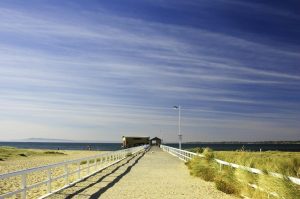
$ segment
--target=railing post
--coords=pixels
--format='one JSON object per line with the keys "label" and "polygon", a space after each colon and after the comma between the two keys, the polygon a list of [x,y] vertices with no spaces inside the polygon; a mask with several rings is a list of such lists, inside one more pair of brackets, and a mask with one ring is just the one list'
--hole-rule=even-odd
{"label": "railing post", "polygon": [[87,173],[89,176],[90,172],[90,160],[88,158],[87,167]]}
{"label": "railing post", "polygon": [[27,188],[26,190],[27,184],[27,174],[22,174],[21,179],[21,187],[23,190],[21,194],[21,198],[23,199],[26,199],[26,194]]}
{"label": "railing post", "polygon": [[65,164],[65,175],[66,173],[65,180],[65,184],[68,185],[69,183],[69,173],[68,164]]}
{"label": "railing post", "polygon": [[96,157],[95,160],[95,168],[94,168],[96,172],[98,164],[97,159]]}
{"label": "railing post", "polygon": [[47,187],[47,192],[50,193],[52,192],[51,187],[51,169],[49,169],[51,168],[47,169],[48,178]]}
{"label": "railing post", "polygon": [[78,179],[79,180],[81,176],[80,175],[80,171],[81,173],[80,168],[80,162],[77,163],[78,165],[77,164],[78,170],[77,169],[78,173],[77,171]]}

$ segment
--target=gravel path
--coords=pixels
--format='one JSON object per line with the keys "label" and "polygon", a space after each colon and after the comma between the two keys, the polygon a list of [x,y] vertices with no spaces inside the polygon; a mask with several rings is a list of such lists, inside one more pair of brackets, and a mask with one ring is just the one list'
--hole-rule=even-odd
{"label": "gravel path", "polygon": [[190,176],[187,168],[182,161],[162,151],[156,147],[152,147],[151,150],[144,155],[140,155],[124,160],[118,164],[104,171],[93,176],[82,182],[77,184],[54,195],[50,198],[92,198],[115,199],[155,199],[159,198],[166,199],[236,199],[236,197],[222,193],[215,188],[213,183],[204,181],[198,178]]}

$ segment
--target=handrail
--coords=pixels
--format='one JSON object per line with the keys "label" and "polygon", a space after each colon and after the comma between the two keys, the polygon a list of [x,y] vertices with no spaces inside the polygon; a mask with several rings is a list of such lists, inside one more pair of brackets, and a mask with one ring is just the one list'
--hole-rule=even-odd
{"label": "handrail", "polygon": [[[161,148],[172,155],[176,156],[180,159],[186,162],[194,157],[198,156],[199,157],[204,157],[204,155],[191,152],[164,145],[160,145]],[[244,166],[233,163],[232,163],[217,159],[213,159],[220,165],[220,170],[222,167],[222,165],[230,166],[230,167],[242,169],[252,173],[259,174],[263,174],[265,173],[261,170],[254,168]],[[298,185],[300,185],[300,178],[293,177],[289,176],[287,176],[290,180],[292,182]],[[269,175],[275,177],[280,178],[284,178],[285,176],[281,174],[273,172],[269,172]]]}
{"label": "handrail", "polygon": [[[110,166],[126,158],[130,154],[135,154],[145,150],[149,147],[149,145],[140,146],[121,150],[106,153],[78,159],[66,161],[38,167],[2,174],[0,176],[0,180],[4,180],[12,177],[21,176],[21,188],[17,190],[13,191],[0,195],[0,199],[13,196],[17,194],[21,193],[21,198],[26,199],[27,191],[34,188],[42,185],[47,184],[47,194],[40,198],[43,198],[63,189],[86,178],[101,170]],[[41,181],[31,185],[28,185],[27,180],[27,176],[30,174],[39,171],[47,171],[47,180]],[[61,178],[65,178],[64,186],[52,192],[51,182]],[[64,165],[65,173],[61,175],[53,177],[51,173],[51,169],[53,169]],[[78,168],[74,171],[70,172],[68,166],[72,164],[76,164]],[[70,181],[69,176],[77,173],[77,179],[73,181]],[[87,169],[87,176],[82,176],[80,172]],[[81,162],[86,161],[87,167],[81,167]],[[89,171],[91,167],[95,168],[93,172]]]}

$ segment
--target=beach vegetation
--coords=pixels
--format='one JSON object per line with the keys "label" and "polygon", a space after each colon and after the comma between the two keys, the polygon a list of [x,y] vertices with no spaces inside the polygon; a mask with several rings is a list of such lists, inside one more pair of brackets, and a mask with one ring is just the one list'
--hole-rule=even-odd
{"label": "beach vegetation", "polygon": [[8,147],[2,146],[0,148],[0,158],[2,161],[6,161],[6,160],[15,158],[22,157],[34,156],[39,154],[39,152],[32,150],[24,149],[20,149],[12,147]]}
{"label": "beach vegetation", "polygon": [[300,193],[299,186],[298,186],[290,181],[287,177],[279,178],[275,178],[269,175],[259,175],[258,182],[259,183],[257,183],[260,189],[267,193],[274,193],[274,194],[286,199],[291,199],[300,198]]}
{"label": "beach vegetation", "polygon": [[240,183],[237,178],[235,173],[235,169],[234,169],[230,167],[225,167],[220,171],[219,171],[217,176],[215,179],[215,184],[217,189],[225,193],[230,194],[239,195],[241,192],[241,187]]}
{"label": "beach vegetation", "polygon": [[262,170],[266,173],[270,172],[274,172],[289,176],[300,178],[300,152],[294,152],[272,151],[259,152],[245,151],[215,151],[215,158],[245,166]]}
{"label": "beach vegetation", "polygon": [[83,161],[81,161],[80,164],[81,165],[87,164],[87,161],[85,160]]}
{"label": "beach vegetation", "polygon": [[[281,152],[277,151],[257,152],[246,151],[244,149],[236,151],[214,151],[208,148],[204,148],[202,154],[205,157],[196,157],[186,163],[186,164],[190,170],[191,175],[199,177],[207,181],[214,181],[217,189],[228,194],[243,195],[252,198],[264,199],[269,198],[278,198],[278,196],[285,198],[285,199],[300,198],[300,187],[291,182],[287,176],[299,177],[300,165],[300,153],[294,152]],[[215,158],[249,167],[261,169],[264,173],[261,175],[255,174],[241,169],[237,169],[227,166],[217,167],[219,166],[214,159]],[[271,176],[272,171],[282,174],[284,178],[278,178]],[[259,188],[254,190],[253,186]]]}
{"label": "beach vegetation", "polygon": [[133,155],[130,151],[129,153],[126,154],[126,157],[129,157]]}
{"label": "beach vegetation", "polygon": [[44,151],[46,150],[30,149],[23,149],[12,147],[0,146],[0,161],[4,161],[12,159],[23,158],[35,156],[39,156],[54,155],[67,155],[62,152],[55,151],[50,150]]}
{"label": "beach vegetation", "polygon": [[[213,151],[208,148],[202,148],[202,153],[207,159],[214,158],[241,165],[262,170],[266,173],[273,172],[280,173],[289,176],[300,178],[300,152],[295,152],[273,151],[266,151],[262,152],[252,151],[247,151],[243,148],[235,151]],[[195,150],[200,151],[198,146],[196,149],[190,149],[189,151],[195,152]]]}
{"label": "beach vegetation", "polygon": [[83,165],[88,163],[89,161],[89,164],[93,164],[95,161],[95,159],[90,159],[92,160],[84,160],[80,162],[80,165]]}
{"label": "beach vegetation", "polygon": [[200,147],[195,147],[197,148],[193,148],[189,151],[196,153],[203,153],[204,149]]}
{"label": "beach vegetation", "polygon": [[65,153],[56,151],[45,151],[44,154],[57,155],[67,155]]}
{"label": "beach vegetation", "polygon": [[214,181],[217,171],[217,164],[209,158],[205,158],[196,157],[194,158],[186,163],[186,164],[190,170],[190,174],[197,177],[201,177],[203,180],[208,181]]}

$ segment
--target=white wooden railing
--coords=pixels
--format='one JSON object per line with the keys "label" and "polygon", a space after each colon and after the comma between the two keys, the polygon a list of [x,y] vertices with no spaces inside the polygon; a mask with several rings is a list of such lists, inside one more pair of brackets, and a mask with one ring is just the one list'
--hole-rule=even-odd
{"label": "white wooden railing", "polygon": [[[204,155],[191,152],[164,145],[160,145],[161,148],[165,151],[173,155],[186,162],[191,159],[197,156],[200,157],[204,157]],[[265,173],[261,170],[254,168],[252,168],[236,164],[227,162],[222,160],[217,159],[213,159],[220,165],[220,168],[221,170],[223,165],[228,166],[235,168],[237,168],[248,171],[249,172],[257,174],[263,174]],[[279,178],[282,178],[285,177],[281,174],[273,172],[272,172],[267,173],[271,176]],[[292,182],[298,185],[300,185],[300,179],[298,178],[292,177],[288,177],[291,181]]]}
{"label": "white wooden railing", "polygon": [[[37,167],[19,171],[3,174],[0,175],[0,180],[8,180],[11,178],[16,177],[20,177],[20,189],[16,190],[0,195],[0,199],[15,196],[20,193],[22,199],[26,199],[27,193],[31,189],[47,184],[47,194],[40,197],[40,198],[44,198],[63,189],[72,185],[112,165],[124,159],[129,155],[132,155],[141,152],[145,150],[150,146],[145,145],[106,153],[101,154],[84,158],[67,161],[62,162],[44,166]],[[36,172],[46,172],[47,176],[46,180],[40,181],[36,183],[29,185],[27,179],[29,175]],[[62,178],[64,178],[64,186],[63,186],[56,190],[52,190],[52,182]],[[61,175],[53,177],[52,174],[52,170],[59,168],[64,168],[64,173]],[[78,168],[73,171],[70,171],[70,168],[75,165]],[[78,175],[73,181],[69,177],[72,175]],[[84,172],[87,175],[83,175]]]}

